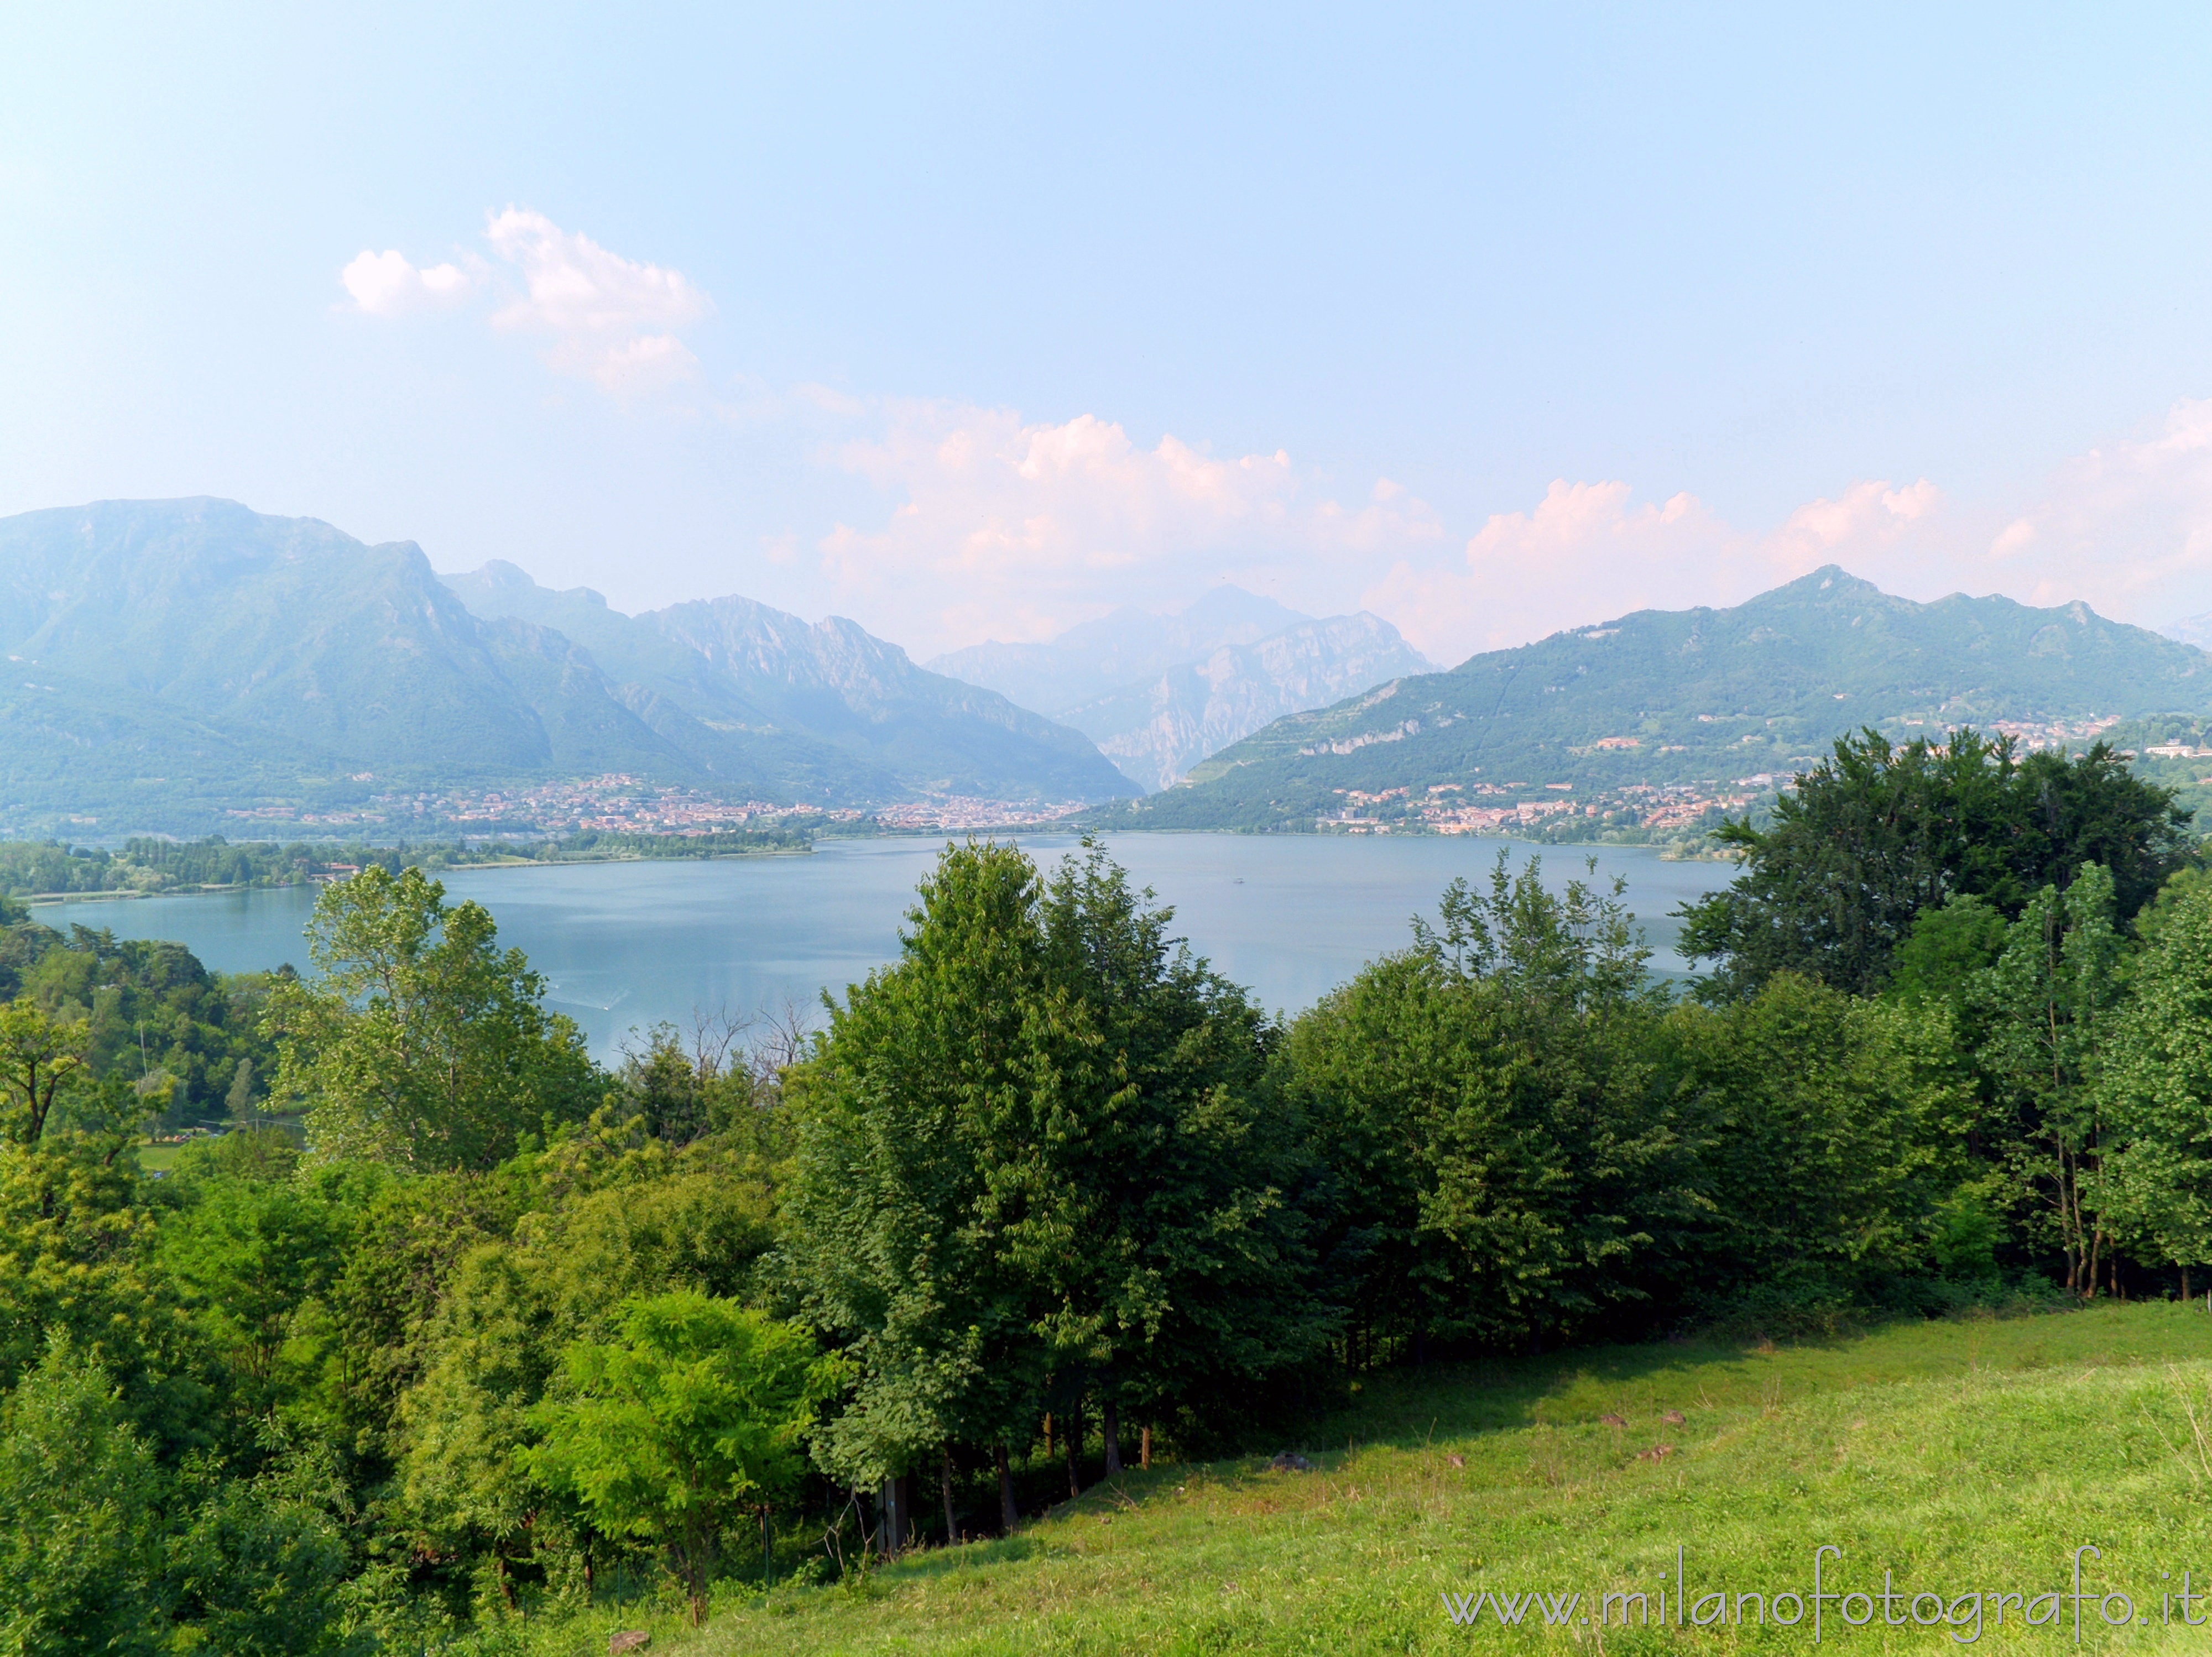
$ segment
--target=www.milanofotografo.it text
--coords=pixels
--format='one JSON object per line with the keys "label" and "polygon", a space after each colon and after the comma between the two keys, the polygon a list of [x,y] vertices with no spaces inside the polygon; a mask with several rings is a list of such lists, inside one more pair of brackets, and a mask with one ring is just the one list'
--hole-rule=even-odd
{"label": "www.milanofotografo.it text", "polygon": [[2057,1587],[1898,1589],[1886,1567],[1878,1588],[1850,1580],[1841,1548],[1825,1543],[1813,1550],[1809,1587],[1781,1590],[1709,1587],[1692,1581],[1686,1550],[1678,1547],[1674,1568],[1649,1588],[1613,1588],[1595,1593],[1484,1587],[1442,1593],[1444,1611],[1454,1624],[1637,1626],[1700,1629],[1771,1624],[1806,1630],[1814,1642],[1869,1625],[1938,1630],[1956,1643],[1974,1644],[1987,1627],[2044,1629],[2080,1644],[2084,1632],[2151,1622],[2198,1627],[2212,1624],[2212,1589],[2196,1590],[2188,1568],[2175,1575],[2161,1569],[2157,1606],[2093,1580],[2102,1551],[2086,1543],[2070,1555],[2070,1582]]}

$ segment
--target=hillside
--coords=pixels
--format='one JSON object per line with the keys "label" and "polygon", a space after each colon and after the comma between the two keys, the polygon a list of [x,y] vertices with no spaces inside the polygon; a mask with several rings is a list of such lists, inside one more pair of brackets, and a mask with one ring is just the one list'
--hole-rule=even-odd
{"label": "hillside", "polygon": [[1127,776],[1153,791],[1170,786],[1202,759],[1284,716],[1325,705],[1428,665],[1388,622],[1365,613],[1303,622],[1249,644],[1223,644],[1206,656],[1057,713],[1056,717],[1090,737]]}
{"label": "hillside", "polygon": [[[240,820],[362,822],[404,800],[410,824],[465,792],[612,773],[738,798],[857,806],[937,793],[1056,799],[1109,798],[1128,786],[1085,738],[981,691],[915,670],[902,652],[845,622],[808,624],[735,598],[691,607],[665,641],[666,674],[609,672],[594,643],[521,612],[473,615],[410,542],[368,546],[318,520],[267,517],[227,501],[101,502],[0,519],[0,646],[13,670],[0,693],[0,828],[18,832],[236,829]],[[766,683],[774,695],[687,695],[684,676],[713,687]],[[782,669],[759,640],[779,633],[805,645]]]}
{"label": "hillside", "polygon": [[1194,762],[1288,713],[1312,709],[1431,665],[1388,622],[1367,613],[1316,619],[1234,586],[1223,586],[1181,611],[1160,615],[1126,607],[1041,644],[981,644],[932,660],[932,669],[993,689],[1084,732],[1132,780],[1147,789],[1164,788],[1180,779]]}
{"label": "hillside", "polygon": [[1100,799],[1132,792],[1080,732],[1018,707],[1001,695],[915,666],[902,650],[836,616],[815,623],[738,596],[686,603],[633,616],[615,610],[590,589],[547,590],[515,566],[497,560],[476,571],[441,578],[471,613],[489,622],[540,627],[577,642],[614,683],[625,707],[668,744],[715,775],[755,773],[785,796],[878,802],[929,793],[1012,799]]}
{"label": "hillside", "polygon": [[2100,616],[2081,604],[2039,610],[2004,598],[1955,595],[1926,604],[1893,597],[1831,565],[1732,609],[1637,612],[1517,648],[1480,654],[1448,672],[1404,677],[1327,708],[1283,719],[1193,768],[1188,784],[1109,814],[1116,825],[1169,828],[1301,828],[1319,819],[1422,815],[1437,826],[1486,826],[1502,813],[1569,814],[1610,826],[1656,819],[1690,801],[1741,803],[1784,782],[1844,732],[1869,725],[1899,739],[1961,724],[2016,730],[2028,740],[2080,740],[2111,720],[2212,713],[2212,659],[2194,647]]}
{"label": "hillside", "polygon": [[[1666,1629],[1666,1642],[1716,1652],[1763,1640],[1810,1643],[1811,1626],[1768,1632],[1756,1625],[1775,1594],[1808,1594],[1814,1548],[1834,1544],[1826,1585],[1877,1595],[1892,1571],[1902,1622],[1913,1593],[2038,1595],[2069,1587],[2072,1551],[2087,1542],[2085,1646],[2110,1649],[2160,1635],[2101,1627],[2096,1595],[2118,1589],[2154,1624],[2183,1568],[2212,1544],[2196,1433],[2212,1377],[2212,1317],[2156,1302],[2003,1320],[1907,1322],[1856,1338],[1800,1345],[1717,1342],[1609,1348],[1383,1377],[1353,1411],[1285,1433],[1314,1471],[1272,1472],[1265,1459],[1164,1466],[1096,1486],[1010,1539],[927,1551],[870,1572],[863,1587],[749,1588],[742,1566],[702,1630],[637,1605],[539,1630],[532,1652],[604,1651],[612,1630],[649,1627],[656,1650],[715,1657],[896,1650],[1011,1657],[1037,1652],[1425,1652],[1551,1645],[1539,1613],[1521,1630],[1455,1626],[1441,1595],[1579,1593],[1567,1636],[1596,1650],[1581,1618],[1603,1593],[1666,1588],[1672,1623],[1678,1545],[1692,1612],[1718,1589],[1764,1595],[1739,1628]],[[2019,1641],[2024,1600],[1984,1612],[1984,1635],[2001,1644]],[[1875,1641],[1875,1630],[1840,1630],[1827,1603],[1824,1639]],[[1661,1636],[1614,1628],[1605,1639],[1642,1651]]]}

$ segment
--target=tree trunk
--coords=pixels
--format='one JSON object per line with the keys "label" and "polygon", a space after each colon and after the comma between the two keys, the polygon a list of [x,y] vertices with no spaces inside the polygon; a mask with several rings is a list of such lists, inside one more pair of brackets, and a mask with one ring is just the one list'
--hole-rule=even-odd
{"label": "tree trunk", "polygon": [[1109,1478],[1119,1476],[1122,1472],[1118,1438],[1119,1425],[1118,1400],[1109,1393],[1103,1403],[1103,1428],[1104,1465],[1103,1476]]}
{"label": "tree trunk", "polygon": [[1012,1535],[1018,1526],[1018,1514],[1006,1447],[1001,1442],[994,1447],[995,1460],[1002,1513],[1002,1525],[1005,1534]]}
{"label": "tree trunk", "polygon": [[941,1465],[941,1490],[946,1527],[947,1546],[957,1544],[961,1540],[954,1504],[954,1468],[951,1446],[949,1442],[943,1448]]}
{"label": "tree trunk", "polygon": [[1079,1478],[1079,1458],[1084,1429],[1079,1400],[1070,1411],[1064,1434],[1066,1465],[1071,1500],[1079,1497],[1082,1492]]}
{"label": "tree trunk", "polygon": [[881,1551],[886,1558],[895,1557],[903,1551],[909,1526],[909,1501],[906,1494],[906,1478],[902,1475],[886,1478],[883,1481],[879,1502]]}
{"label": "tree trunk", "polygon": [[1140,1466],[1148,1472],[1152,1466],[1152,1427],[1148,1424],[1141,1428],[1140,1444]]}
{"label": "tree trunk", "polygon": [[1052,1458],[1054,1452],[1053,1417],[1048,1411],[1043,1416],[1042,1427],[1043,1451],[1048,1461]]}
{"label": "tree trunk", "polygon": [[2181,1299],[2185,1305],[2193,1300],[2191,1285],[2191,1279],[2189,1267],[2184,1264],[2180,1268],[2181,1280]]}
{"label": "tree trunk", "polygon": [[769,1507],[764,1503],[759,1509],[760,1514],[763,1569],[763,1581],[764,1587],[769,1585],[772,1580],[773,1561]]}

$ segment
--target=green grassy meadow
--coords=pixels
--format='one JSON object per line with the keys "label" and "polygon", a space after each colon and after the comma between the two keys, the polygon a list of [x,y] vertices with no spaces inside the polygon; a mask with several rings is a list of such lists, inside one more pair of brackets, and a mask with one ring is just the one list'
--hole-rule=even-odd
{"label": "green grassy meadow", "polygon": [[[1711,1590],[1806,1593],[1816,1545],[1840,1548],[1828,1587],[1878,1591],[1887,1567],[1899,1594],[2067,1589],[2072,1549],[2098,1544],[2084,1582],[2130,1593],[2147,1621],[2108,1630],[2087,1605],[2082,1643],[2104,1648],[2212,1643],[2212,1634],[2160,1623],[2161,1590],[2212,1578],[2212,1314],[2170,1304],[2114,1305],[2030,1317],[1895,1324],[1863,1335],[1770,1350],[1711,1344],[1622,1347],[1389,1377],[1302,1445],[1316,1472],[1271,1472],[1264,1458],[1131,1472],[1005,1539],[922,1552],[835,1587],[723,1591],[708,1625],[689,1630],[674,1607],[650,1618],[608,1611],[535,1632],[539,1651],[603,1652],[611,1629],[650,1625],[656,1651],[724,1654],[1388,1653],[1568,1648],[1602,1654],[1678,1647],[1810,1648],[1812,1624],[1705,1628],[1565,1625],[1454,1625],[1438,1596],[1485,1589],[1595,1593],[1667,1585],[1669,1624],[1678,1544],[1692,1605]],[[1931,1650],[1972,1631],[1935,1627],[1843,1626],[1826,1607],[1823,1647]],[[1980,1642],[2043,1648],[2073,1643],[2070,1600],[2057,1626],[2021,1627],[2025,1602],[1984,1623]]]}

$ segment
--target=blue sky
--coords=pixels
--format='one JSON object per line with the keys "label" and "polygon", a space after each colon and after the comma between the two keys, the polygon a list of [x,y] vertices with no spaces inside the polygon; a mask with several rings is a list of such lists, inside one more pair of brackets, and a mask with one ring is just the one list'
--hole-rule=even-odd
{"label": "blue sky", "polygon": [[2212,608],[2212,15],[2197,9],[1366,8],[580,9],[15,8],[0,15],[0,513],[106,497],[212,494],[422,545],[441,568],[507,557],[554,585],[591,584],[627,609],[734,590],[812,615],[843,612],[923,655],[981,637],[1039,637],[1121,602],[1168,606],[1231,579],[1319,613],[1372,607],[1442,659],[1650,604],[1726,603],[1832,559],[1917,598],[1963,587],[2156,622]]}

